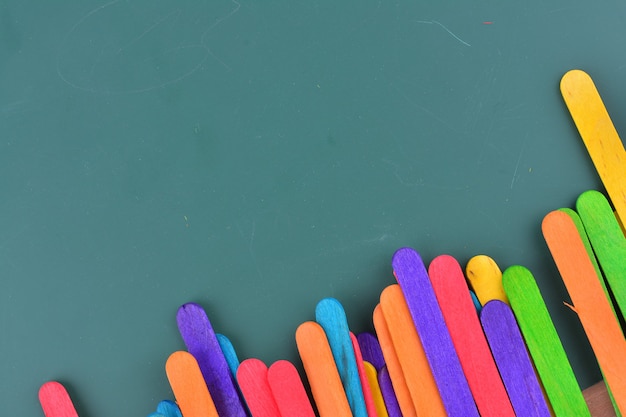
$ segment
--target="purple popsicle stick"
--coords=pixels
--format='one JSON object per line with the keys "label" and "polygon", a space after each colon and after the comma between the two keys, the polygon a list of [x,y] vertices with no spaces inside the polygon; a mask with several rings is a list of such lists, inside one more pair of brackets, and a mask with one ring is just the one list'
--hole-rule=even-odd
{"label": "purple popsicle stick", "polygon": [[177,314],[177,322],[180,333],[189,351],[197,361],[219,415],[234,417],[247,417],[237,392],[227,363],[215,334],[207,316],[202,307],[194,303],[186,303],[179,308]]}
{"label": "purple popsicle stick", "polygon": [[379,343],[377,338],[372,333],[364,332],[357,335],[357,340],[364,360],[372,364],[378,373],[385,365],[385,360]]}
{"label": "purple popsicle stick", "polygon": [[483,306],[480,319],[494,358],[515,412],[517,416],[542,417],[549,417],[550,413],[535,373],[522,336],[511,308],[505,303],[499,300],[492,300]]}
{"label": "purple popsicle stick", "polygon": [[387,411],[389,417],[403,417],[397,398],[395,394],[390,376],[386,366],[381,368],[378,374],[378,380],[381,391],[385,404]]}
{"label": "purple popsicle stick", "polygon": [[478,417],[479,415],[449,333],[424,264],[418,253],[410,248],[401,248],[394,254],[392,262],[394,273],[404,295],[435,380],[440,392],[448,416]]}

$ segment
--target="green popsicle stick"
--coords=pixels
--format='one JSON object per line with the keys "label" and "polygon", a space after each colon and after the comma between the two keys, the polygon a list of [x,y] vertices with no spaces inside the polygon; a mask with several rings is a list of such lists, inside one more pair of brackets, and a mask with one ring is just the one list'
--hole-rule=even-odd
{"label": "green popsicle stick", "polygon": [[521,266],[511,266],[503,272],[503,285],[544,388],[554,412],[556,416],[578,417],[591,416],[563,347],[534,278],[529,270]]}

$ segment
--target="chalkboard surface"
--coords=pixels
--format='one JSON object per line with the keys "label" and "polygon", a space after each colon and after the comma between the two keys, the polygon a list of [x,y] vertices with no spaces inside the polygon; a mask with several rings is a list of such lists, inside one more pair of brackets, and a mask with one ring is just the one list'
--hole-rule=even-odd
{"label": "chalkboard surface", "polygon": [[535,274],[583,388],[601,379],[595,361],[573,312],[562,304],[568,298],[540,233],[541,218],[558,207],[572,207],[580,192],[602,187],[557,90],[560,78],[568,69],[583,68],[594,78],[619,131],[626,133],[626,53],[626,3],[573,0],[508,2],[496,1],[353,1],[139,0],[34,2],[9,0],[0,3],[0,415],[41,416],[36,390],[51,378],[66,384],[82,417],[148,415],[160,400],[172,397],[163,368],[168,354],[184,347],[175,325],[177,306],[190,301],[204,305],[217,331],[230,337],[241,358],[257,357],[269,363],[284,357],[299,364],[293,335],[298,324],[313,318],[316,301],[330,295],[343,302],[353,331],[372,330],[371,313],[383,288],[394,281],[390,264],[392,253],[401,246],[414,246],[427,261],[444,252],[464,263],[475,254],[488,253],[503,267],[522,263]]}

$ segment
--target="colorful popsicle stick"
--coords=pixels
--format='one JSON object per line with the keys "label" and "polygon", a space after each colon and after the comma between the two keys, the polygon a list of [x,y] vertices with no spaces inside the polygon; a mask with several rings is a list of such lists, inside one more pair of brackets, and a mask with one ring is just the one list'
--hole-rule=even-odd
{"label": "colorful popsicle stick", "polygon": [[70,397],[65,388],[62,384],[56,381],[50,381],[45,383],[40,387],[38,395],[41,406],[45,417],[78,417],[78,416]]}
{"label": "colorful popsicle stick", "polygon": [[226,336],[222,334],[216,333],[216,337],[229,369],[233,378],[236,378],[237,370],[240,363],[236,352],[232,343]]}
{"label": "colorful popsicle stick", "polygon": [[581,70],[570,70],[562,78],[560,86],[563,98],[599,175],[614,205],[622,224],[626,223],[626,165],[626,151],[591,77]]}
{"label": "colorful popsicle stick", "polygon": [[508,304],[508,299],[502,285],[502,272],[494,260],[488,256],[484,255],[478,255],[471,258],[466,265],[465,271],[471,287],[482,305],[484,305],[491,300],[496,299],[500,300]]}
{"label": "colorful popsicle stick", "polygon": [[237,372],[237,381],[249,409],[253,417],[281,417],[271,389],[268,380],[268,368],[261,360],[254,358],[243,360],[239,366]]}
{"label": "colorful popsicle stick", "polygon": [[[383,312],[380,304],[375,307],[373,314],[373,322],[383,354],[385,358],[386,365],[384,368],[394,387],[384,387],[385,389],[390,388],[393,393],[402,415],[406,417],[416,417],[417,415],[410,392],[406,383],[402,368],[397,355]],[[381,381],[381,391],[383,386]]]}
{"label": "colorful popsicle stick", "polygon": [[604,274],[623,316],[626,316],[626,269],[624,265],[626,258],[626,238],[608,201],[600,192],[591,190],[581,194],[577,200],[576,207],[595,253],[602,267]]}
{"label": "colorful popsicle stick", "polygon": [[542,230],[551,253],[574,305],[576,311],[616,404],[621,413],[626,411],[626,362],[626,341],[621,329],[598,278],[595,270],[588,256],[574,223],[568,215],[558,210],[546,215],[542,223]]}
{"label": "colorful popsicle stick", "polygon": [[378,417],[376,407],[373,399],[372,394],[367,375],[365,370],[364,363],[362,355],[358,341],[355,335],[350,331],[350,336],[356,360],[357,368],[361,384],[363,396],[365,401],[366,409],[368,417]]}
{"label": "colorful popsicle stick", "polygon": [[316,322],[324,329],[337,368],[343,384],[344,389],[354,417],[367,417],[367,411],[353,348],[350,337],[350,333],[345,312],[339,301],[333,298],[326,298],[318,302],[315,311]]}
{"label": "colorful popsicle stick", "polygon": [[378,373],[385,365],[385,361],[380,345],[376,336],[371,333],[367,332],[362,332],[357,335],[357,339],[363,356],[364,361],[366,361],[373,365]]}
{"label": "colorful popsicle stick", "polygon": [[272,364],[268,371],[268,381],[281,416],[315,417],[313,409],[304,387],[298,371],[291,362],[284,360],[279,360]]}
{"label": "colorful popsicle stick", "polygon": [[517,416],[536,417],[550,417],[550,411],[547,404],[520,331],[512,311],[508,305],[500,300],[492,300],[485,304],[480,317],[482,325],[492,353],[505,386],[510,400]]}
{"label": "colorful popsicle stick", "polygon": [[387,409],[386,408],[378,380],[378,375],[375,367],[371,363],[364,361],[363,363],[365,372],[372,396],[373,401],[376,409],[376,415],[379,417],[388,417]]}
{"label": "colorful popsicle stick", "polygon": [[160,414],[164,417],[182,417],[182,414],[179,408],[174,401],[166,400],[162,400],[157,406],[156,412]]}
{"label": "colorful popsicle stick", "polygon": [[325,333],[323,328],[316,322],[309,321],[300,325],[296,331],[296,343],[320,417],[352,417],[352,413]]}
{"label": "colorful popsicle stick", "polygon": [[395,276],[402,289],[414,323],[421,341],[447,412],[451,416],[479,416],[466,379],[446,325],[425,267],[421,258],[417,252],[410,248],[401,248],[394,254],[392,263]]}
{"label": "colorful popsicle stick", "polygon": [[208,390],[204,379],[196,359],[190,353],[183,351],[178,351],[171,354],[166,362],[166,374],[178,405],[184,417],[219,417],[213,400]]}
{"label": "colorful popsicle stick", "polygon": [[422,345],[414,325],[400,286],[396,284],[385,287],[380,297],[380,303],[390,336],[403,373],[405,382],[410,393],[415,410],[418,416],[446,416],[446,412]]}
{"label": "colorful popsicle stick", "polygon": [[401,410],[397,397],[395,393],[393,384],[387,367],[385,365],[378,374],[378,380],[381,391],[389,417],[405,417],[406,415]]}
{"label": "colorful popsicle stick", "polygon": [[439,255],[431,262],[428,269],[429,276],[448,329],[481,417],[501,417],[505,416],[514,417],[514,412],[492,356],[473,304],[465,278],[459,264],[451,255]]}
{"label": "colorful popsicle stick", "polygon": [[516,265],[506,269],[503,274],[503,284],[519,326],[546,394],[554,412],[557,417],[568,417],[575,416],[579,417],[590,416],[588,409],[568,359],[534,278],[529,270],[521,266]]}
{"label": "colorful popsicle stick", "polygon": [[211,324],[203,308],[195,303],[188,303],[183,305],[177,311],[177,322],[179,331],[189,351],[196,359],[219,414],[235,417],[246,417],[246,413],[237,391],[227,363]]}

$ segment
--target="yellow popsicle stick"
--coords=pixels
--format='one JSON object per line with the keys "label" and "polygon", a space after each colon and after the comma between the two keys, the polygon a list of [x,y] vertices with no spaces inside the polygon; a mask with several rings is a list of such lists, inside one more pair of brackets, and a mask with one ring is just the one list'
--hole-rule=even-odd
{"label": "yellow popsicle stick", "polygon": [[495,299],[500,300],[508,304],[509,302],[502,284],[502,272],[494,260],[488,256],[484,255],[477,255],[470,259],[466,266],[466,275],[471,287],[474,291],[480,302],[484,306],[487,302]]}
{"label": "yellow popsicle stick", "polygon": [[571,70],[564,75],[561,81],[561,90],[563,97],[597,171],[613,203],[620,221],[624,224],[626,219],[626,152],[622,143],[590,75],[580,70]]}
{"label": "yellow popsicle stick", "polygon": [[376,368],[370,363],[364,360],[363,364],[372,395],[378,417],[388,417],[387,409],[386,408],[378,380]]}

